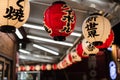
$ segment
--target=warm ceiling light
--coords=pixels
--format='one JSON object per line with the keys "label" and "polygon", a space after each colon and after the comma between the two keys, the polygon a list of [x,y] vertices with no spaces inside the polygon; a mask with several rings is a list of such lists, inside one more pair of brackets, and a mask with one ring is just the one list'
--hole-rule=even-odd
{"label": "warm ceiling light", "polygon": [[[44,27],[42,26],[35,25],[29,24],[28,25],[27,23],[22,26],[24,27],[34,29],[40,30],[44,30],[45,31]],[[73,32],[69,35],[79,37],[81,36],[81,33]]]}
{"label": "warm ceiling light", "polygon": [[18,39],[23,39],[23,37],[19,30],[17,28],[15,34],[16,32],[16,35],[20,38]]}
{"label": "warm ceiling light", "polygon": [[59,55],[59,53],[47,48],[40,46],[36,44],[32,44],[34,45],[32,46],[45,51],[55,55]]}
{"label": "warm ceiling light", "polygon": [[20,49],[19,48],[19,52],[26,54],[30,54],[30,52],[26,50]]}
{"label": "warm ceiling light", "polygon": [[[20,49],[19,48],[19,52],[23,54],[28,54],[29,56],[33,56],[39,58],[50,59],[54,59],[51,57],[42,55],[32,54],[31,53],[31,52],[26,50]],[[21,54],[20,53],[20,55],[21,55]]]}
{"label": "warm ceiling light", "polygon": [[38,58],[28,55],[24,55],[20,54],[19,57],[20,59],[29,60],[41,62],[54,62],[55,60],[44,59]]}
{"label": "warm ceiling light", "polygon": [[27,38],[32,39],[38,40],[41,41],[53,43],[62,45],[69,46],[74,46],[72,45],[74,44],[65,42],[55,41],[50,39],[39,37],[33,36],[31,35],[27,35]]}
{"label": "warm ceiling light", "polygon": [[29,28],[41,30],[45,30],[43,26],[34,25],[30,24],[24,24],[23,26],[27,28]]}

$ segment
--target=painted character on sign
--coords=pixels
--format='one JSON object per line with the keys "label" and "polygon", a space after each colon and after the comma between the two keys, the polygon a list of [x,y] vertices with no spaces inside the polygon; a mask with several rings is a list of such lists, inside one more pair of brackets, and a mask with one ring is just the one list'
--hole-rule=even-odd
{"label": "painted character on sign", "polygon": [[63,14],[62,21],[67,21],[66,26],[64,26],[64,28],[60,31],[64,32],[65,31],[67,33],[71,32],[71,26],[70,28],[72,22],[73,24],[74,21],[74,17],[73,12],[66,4],[65,6],[64,4],[63,9],[67,9],[66,10],[62,10],[66,13],[68,14],[64,15]]}
{"label": "painted character on sign", "polygon": [[14,6],[9,6],[9,8],[6,8],[6,15],[2,17],[14,20],[18,19],[19,22],[21,22],[25,19],[23,19],[24,15],[23,10],[23,6],[19,4],[25,0],[18,0],[16,3],[19,8],[20,9],[16,9],[12,7]]}
{"label": "painted character on sign", "polygon": [[85,28],[87,29],[88,33],[88,37],[93,37],[98,36],[100,35],[96,33],[98,23],[96,23],[96,20],[97,16],[93,16],[95,17],[91,17],[86,21],[87,25]]}

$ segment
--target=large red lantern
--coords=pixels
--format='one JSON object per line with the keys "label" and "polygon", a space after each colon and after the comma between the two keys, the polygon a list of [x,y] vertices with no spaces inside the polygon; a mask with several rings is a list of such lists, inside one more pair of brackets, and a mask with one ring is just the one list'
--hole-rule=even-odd
{"label": "large red lantern", "polygon": [[85,38],[85,39],[94,45],[100,45],[104,43],[108,37],[110,33],[111,27],[111,25],[108,19],[103,16],[97,15],[91,15],[93,16],[89,16],[88,19],[87,17],[83,23],[82,27],[82,31]]}
{"label": "large red lantern", "polygon": [[105,42],[101,45],[95,46],[100,49],[103,48],[107,48],[112,45],[112,43],[114,39],[114,32],[111,30],[109,37],[107,38]]}
{"label": "large red lantern", "polygon": [[63,41],[64,41],[66,36],[70,35],[73,31],[75,26],[76,20],[75,12],[69,7],[71,6],[68,6],[65,2],[61,1],[57,1],[55,2],[49,7],[48,7],[44,13],[44,25],[45,29],[49,34],[49,35],[53,37],[54,40]]}
{"label": "large red lantern", "polygon": [[11,32],[15,32],[15,28],[18,28],[22,26],[27,20],[29,16],[30,8],[29,1],[27,0],[0,0],[0,31],[5,32],[9,32],[7,33]]}

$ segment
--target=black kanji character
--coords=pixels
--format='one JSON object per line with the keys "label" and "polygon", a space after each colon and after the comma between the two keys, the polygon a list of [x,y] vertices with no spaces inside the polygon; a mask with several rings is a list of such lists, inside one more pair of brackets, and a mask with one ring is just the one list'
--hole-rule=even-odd
{"label": "black kanji character", "polygon": [[3,17],[14,20],[17,19],[18,19],[18,21],[22,22],[24,20],[21,18],[25,17],[22,15],[24,15],[23,11],[20,7],[20,9],[14,9],[11,5],[10,8],[6,8],[6,14],[8,15],[3,16]]}
{"label": "black kanji character", "polygon": [[23,6],[19,4],[23,1],[25,0],[18,0],[16,4],[21,8],[23,8]]}

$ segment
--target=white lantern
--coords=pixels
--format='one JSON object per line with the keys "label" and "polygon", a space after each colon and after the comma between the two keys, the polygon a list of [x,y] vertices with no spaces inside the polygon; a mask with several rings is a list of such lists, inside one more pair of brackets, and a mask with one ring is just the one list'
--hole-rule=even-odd
{"label": "white lantern", "polygon": [[39,71],[40,69],[40,65],[36,65],[35,68],[35,70]]}
{"label": "white lantern", "polygon": [[21,67],[20,66],[17,68],[19,72],[20,70],[21,72]]}
{"label": "white lantern", "polygon": [[30,66],[28,65],[25,66],[26,71],[30,71]]}
{"label": "white lantern", "polygon": [[90,54],[97,54],[99,51],[100,50],[93,45],[91,44],[93,43],[91,43],[85,39],[83,39],[82,42],[82,47],[85,53],[89,55]]}
{"label": "white lantern", "polygon": [[72,61],[73,63],[76,62],[83,60],[81,58],[77,53],[78,52],[71,52],[70,54],[72,58]]}
{"label": "white lantern", "polygon": [[108,19],[102,16],[98,15],[93,15],[91,16],[90,16],[84,20],[82,27],[82,32],[86,40],[94,44],[95,45],[100,45],[105,42],[108,37],[110,33],[111,27],[111,25]]}
{"label": "white lantern", "polygon": [[51,70],[52,68],[51,64],[47,64],[46,67],[47,70]]}
{"label": "white lantern", "polygon": [[18,28],[22,26],[27,20],[29,16],[30,11],[30,7],[29,2],[28,0],[0,0],[0,23],[1,31],[6,32],[15,32],[15,27]]}

